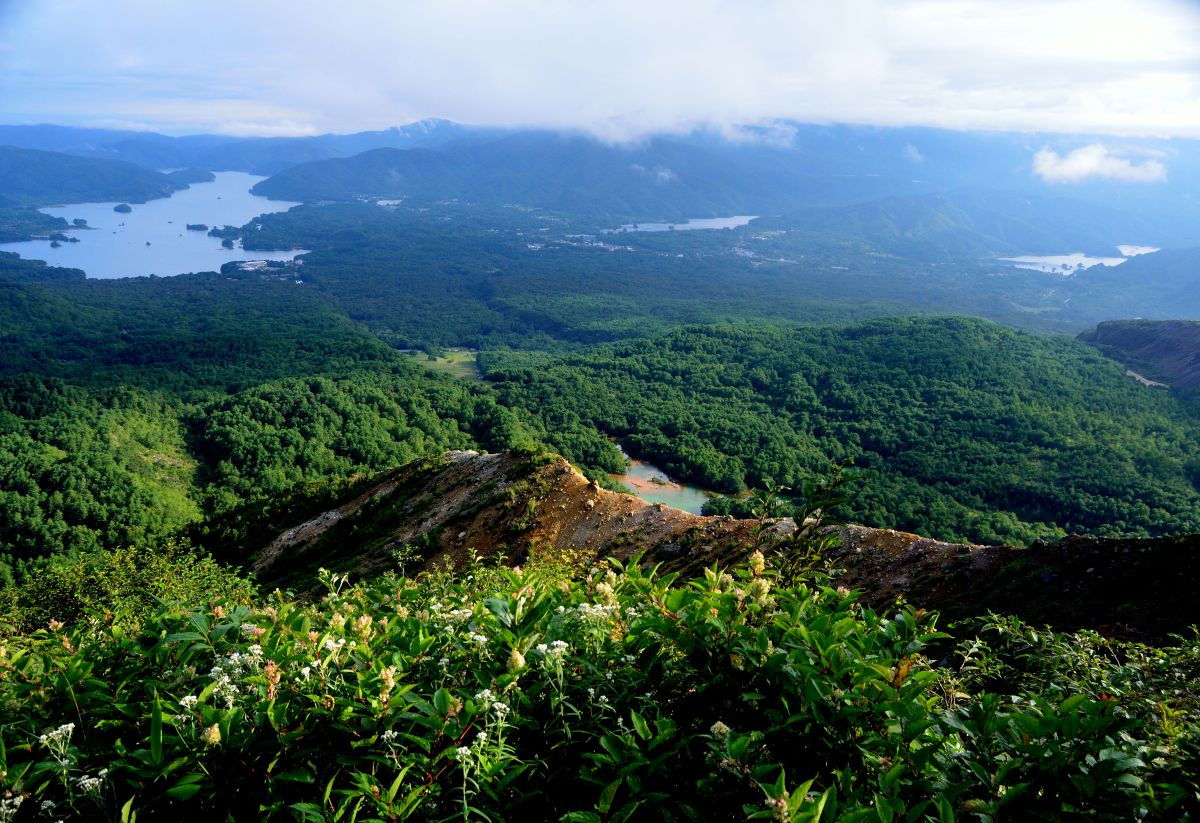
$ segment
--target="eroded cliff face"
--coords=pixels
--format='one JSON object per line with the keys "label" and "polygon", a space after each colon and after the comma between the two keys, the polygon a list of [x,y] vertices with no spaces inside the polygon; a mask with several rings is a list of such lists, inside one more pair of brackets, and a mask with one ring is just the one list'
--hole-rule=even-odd
{"label": "eroded cliff face", "polygon": [[1127,320],[1100,323],[1095,329],[1079,335],[1079,339],[1092,344],[1105,354],[1127,365],[1132,372],[1143,378],[1152,377],[1151,384],[1168,386],[1183,391],[1200,389],[1200,322],[1183,320]]}
{"label": "eroded cliff face", "polygon": [[[755,521],[695,515],[599,488],[561,458],[511,453],[449,452],[439,460],[420,461],[386,472],[359,486],[335,508],[293,525],[257,552],[251,567],[262,580],[302,586],[317,565],[364,575],[395,568],[397,551],[410,556],[408,571],[449,560],[460,564],[472,553],[522,564],[540,552],[568,553],[576,559],[625,558],[638,554],[667,571],[699,576],[705,567],[731,565],[746,557],[755,539]],[[830,527],[839,540],[820,560],[826,568],[839,570],[839,583],[862,591],[865,603],[884,609],[901,598],[954,619],[997,610],[1060,629],[1090,628],[1125,638],[1161,640],[1200,621],[1196,598],[1200,537],[1137,540],[1072,537],[1061,542],[1024,548],[952,544],[897,531],[849,525]],[[785,518],[771,523],[758,540],[783,552],[796,525]]]}

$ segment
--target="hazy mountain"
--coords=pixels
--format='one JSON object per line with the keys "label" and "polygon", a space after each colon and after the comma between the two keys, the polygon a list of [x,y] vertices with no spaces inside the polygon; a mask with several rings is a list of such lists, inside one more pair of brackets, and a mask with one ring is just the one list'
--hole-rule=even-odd
{"label": "hazy mountain", "polygon": [[[352,157],[314,161],[287,169],[255,189],[269,197],[312,201],[381,197],[431,201],[457,199],[486,204],[507,203],[639,221],[747,213],[776,216],[807,208],[872,205],[864,209],[801,218],[834,231],[847,226],[870,235],[904,239],[911,228],[918,246],[944,245],[938,255],[1091,251],[1111,254],[1119,243],[1183,246],[1200,243],[1200,206],[1191,197],[1192,183],[1200,184],[1200,153],[1193,144],[1176,141],[1171,158],[1172,176],[1160,182],[1051,184],[1034,174],[1033,154],[1045,145],[1064,152],[1087,138],[1045,140],[1035,135],[961,133],[924,129],[794,126],[781,139],[741,141],[706,132],[622,145],[606,144],[584,136],[526,131],[449,140],[421,151],[379,150]],[[896,201],[920,195],[949,196],[945,199]]]}
{"label": "hazy mountain", "polygon": [[80,157],[59,153],[0,146],[0,196],[16,204],[33,205],[97,201],[122,201],[139,202],[167,196],[186,185],[172,180],[165,175],[122,161]]}
{"label": "hazy mountain", "polygon": [[982,258],[1029,254],[1054,254],[1069,250],[1114,257],[1121,237],[1138,237],[1147,243],[1164,242],[1170,237],[1154,221],[1109,207],[1066,198],[1007,191],[958,191],[945,193],[887,198],[843,207],[806,209],[756,221],[755,227],[767,230],[784,230],[826,240],[833,237],[863,242],[887,253],[909,258],[943,260]]}
{"label": "hazy mountain", "polygon": [[380,131],[285,138],[243,138],[215,135],[172,137],[155,133],[72,128],[52,125],[22,126],[0,126],[0,145],[55,151],[81,156],[122,160],[153,169],[193,167],[214,171],[233,170],[269,175],[296,164],[333,157],[347,156],[382,147],[403,148],[438,144],[470,134],[473,129],[443,120],[427,120]]}

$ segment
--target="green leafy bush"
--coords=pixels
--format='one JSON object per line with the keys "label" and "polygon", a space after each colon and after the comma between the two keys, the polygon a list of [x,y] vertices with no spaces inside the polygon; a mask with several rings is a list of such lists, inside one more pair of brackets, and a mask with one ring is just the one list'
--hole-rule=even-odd
{"label": "green leafy bush", "polygon": [[[969,642],[957,646],[936,629],[934,616],[908,606],[881,616],[820,576],[783,586],[760,553],[742,567],[686,582],[626,564],[572,579],[562,558],[535,559],[527,570],[471,566],[458,575],[444,569],[415,580],[389,575],[355,585],[325,573],[326,597],[306,605],[277,592],[256,608],[219,602],[164,606],[135,632],[93,616],[5,638],[0,653],[4,814],[159,819],[174,815],[233,819],[372,820],[817,820],[1178,819],[1196,799],[1194,681],[1173,680],[1199,657],[1194,640],[1160,656],[1136,648],[1116,655],[1004,621],[985,622]],[[1054,656],[1074,647],[1075,658],[1055,674]],[[1038,665],[1024,663],[1032,645]]]}

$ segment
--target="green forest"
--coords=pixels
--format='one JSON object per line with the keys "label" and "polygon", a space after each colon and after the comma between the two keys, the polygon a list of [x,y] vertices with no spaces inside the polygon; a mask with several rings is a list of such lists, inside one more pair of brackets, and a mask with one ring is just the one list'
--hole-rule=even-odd
{"label": "green forest", "polygon": [[957,540],[1022,543],[1067,532],[1103,534],[1158,534],[1200,530],[1200,420],[1173,395],[1146,390],[1087,345],[1057,338],[1043,338],[966,318],[882,319],[854,326],[782,329],[752,324],[692,327],[649,340],[610,345],[561,358],[517,353],[484,353],[479,362],[504,403],[542,419],[548,441],[573,460],[615,472],[620,457],[606,438],[619,439],[629,452],[706,488],[732,493],[774,482],[797,488],[827,472],[831,463],[853,459],[855,466],[851,520]]}

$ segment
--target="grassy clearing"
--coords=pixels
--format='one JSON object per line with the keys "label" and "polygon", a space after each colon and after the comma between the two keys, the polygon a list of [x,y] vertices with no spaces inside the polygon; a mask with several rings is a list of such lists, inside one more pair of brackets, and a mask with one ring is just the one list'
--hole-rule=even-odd
{"label": "grassy clearing", "polygon": [[401,350],[407,355],[411,357],[419,364],[434,371],[446,373],[459,378],[470,380],[478,380],[482,379],[477,363],[478,351],[471,349],[459,348],[446,349],[443,356],[432,357],[424,352],[417,350]]}

